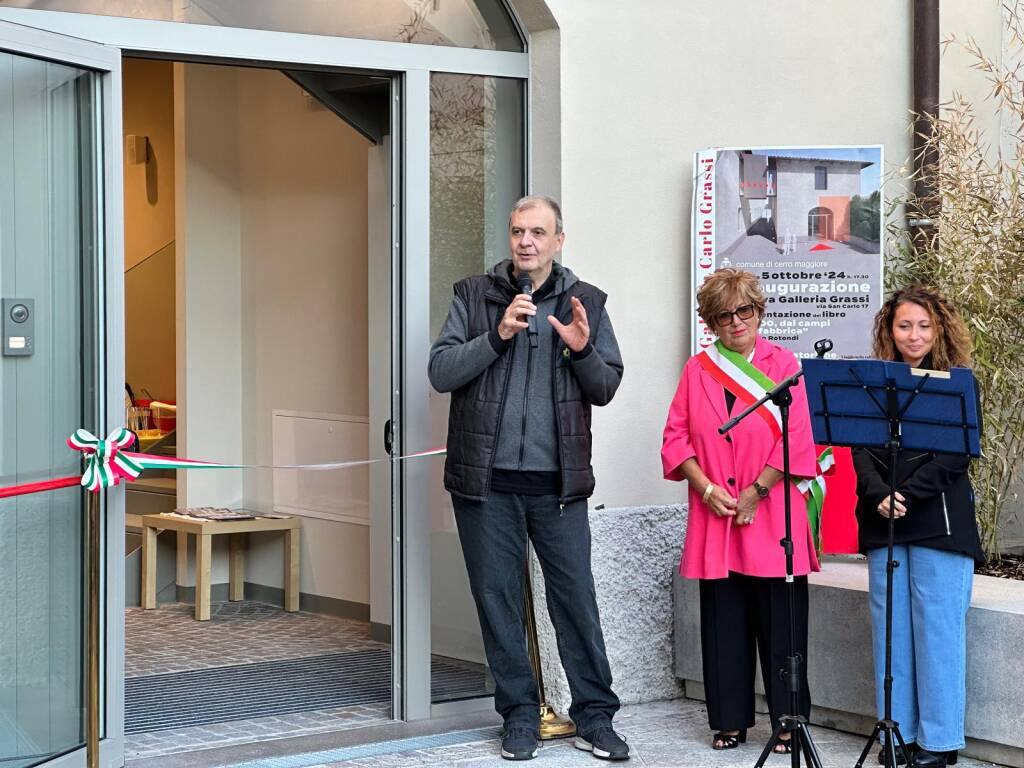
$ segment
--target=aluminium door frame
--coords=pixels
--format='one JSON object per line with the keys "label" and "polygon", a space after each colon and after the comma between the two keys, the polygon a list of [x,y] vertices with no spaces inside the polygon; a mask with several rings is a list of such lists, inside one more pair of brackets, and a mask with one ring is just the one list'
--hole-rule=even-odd
{"label": "aluminium door frame", "polygon": [[[96,306],[94,336],[97,369],[95,381],[97,397],[93,404],[101,433],[105,436],[123,411],[124,345],[108,345],[111,335],[123,337],[123,286],[122,147],[107,126],[121,124],[121,52],[116,48],[0,19],[0,50],[96,71],[98,92],[94,113],[93,156],[97,177],[93,196],[96,208],[96,244],[94,286]],[[103,556],[101,567],[101,735],[100,763],[104,768],[122,765],[124,742],[123,726],[124,582],[124,486],[106,490],[101,501]],[[49,768],[79,768],[85,765],[85,745],[45,762]]]}
{"label": "aluminium door frame", "polygon": [[119,48],[127,54],[156,54],[191,60],[221,60],[225,63],[265,64],[276,68],[287,68],[292,65],[322,66],[398,72],[418,70],[525,79],[529,77],[529,54],[521,53],[359,39],[298,33],[211,26],[180,22],[138,19],[78,13],[17,8],[0,8],[0,19],[51,31]]}
{"label": "aluminium door frame", "polygon": [[[430,164],[430,82],[433,71],[524,80],[524,139],[525,187],[529,190],[529,53],[493,51],[235,28],[30,9],[0,8],[0,18],[108,45],[131,55],[250,66],[287,67],[321,67],[366,70],[392,75],[395,96],[392,141],[392,270],[393,320],[393,400],[394,450],[399,454],[427,449],[429,384],[425,372],[429,348]],[[431,718],[430,665],[430,547],[428,507],[423,496],[412,492],[428,483],[423,461],[393,464],[392,525],[392,709],[395,719],[412,720]],[[110,352],[116,354],[123,379],[124,335],[123,320],[118,321],[116,337],[107,336]],[[120,134],[120,89],[118,80],[117,118],[115,136]],[[117,285],[116,302],[123,305],[123,275]],[[117,688],[123,706],[123,670]],[[123,490],[118,496],[123,523]]]}

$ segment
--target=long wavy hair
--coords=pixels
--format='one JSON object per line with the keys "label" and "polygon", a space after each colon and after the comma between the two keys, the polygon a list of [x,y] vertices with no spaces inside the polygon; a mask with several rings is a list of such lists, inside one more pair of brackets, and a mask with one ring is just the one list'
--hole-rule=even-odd
{"label": "long wavy hair", "polygon": [[952,367],[966,367],[970,365],[973,345],[969,331],[957,308],[936,290],[922,285],[911,285],[894,292],[875,316],[873,353],[876,358],[886,360],[895,360],[899,359],[892,332],[896,311],[899,306],[909,302],[919,305],[927,311],[936,331],[935,339],[931,352],[931,367],[936,370],[947,370]]}

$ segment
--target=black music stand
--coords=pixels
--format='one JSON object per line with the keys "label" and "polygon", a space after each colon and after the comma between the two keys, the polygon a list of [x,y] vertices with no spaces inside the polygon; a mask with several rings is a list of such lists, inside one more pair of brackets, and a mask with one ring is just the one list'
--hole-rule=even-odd
{"label": "black music stand", "polygon": [[[895,476],[898,453],[903,448],[980,457],[980,417],[973,374],[969,369],[955,368],[948,372],[912,369],[907,363],[872,360],[853,361],[809,359],[803,362],[814,436],[817,443],[853,447],[887,448],[889,455],[889,509],[895,505]],[[908,767],[913,763],[896,721],[892,717],[892,601],[894,569],[900,565],[894,559],[894,517],[888,517],[884,692],[884,711],[882,719],[878,720],[856,764],[860,768],[881,733],[885,736],[884,765],[889,768],[897,767],[894,745],[898,744]]]}
{"label": "black music stand", "polygon": [[792,402],[792,387],[797,384],[804,371],[799,371],[784,380],[738,415],[730,419],[718,429],[720,434],[725,434],[766,402],[771,401],[779,408],[782,435],[784,508],[785,512],[785,537],[779,541],[785,553],[787,590],[789,614],[788,639],[788,656],[782,673],[790,699],[790,713],[780,715],[778,723],[754,767],[761,768],[779,743],[785,743],[781,738],[782,733],[790,733],[791,768],[799,768],[802,753],[810,768],[822,768],[821,759],[813,742],[806,719],[799,714],[800,668],[803,660],[795,649],[795,596],[791,507],[791,491],[792,483],[788,427],[790,406]]}

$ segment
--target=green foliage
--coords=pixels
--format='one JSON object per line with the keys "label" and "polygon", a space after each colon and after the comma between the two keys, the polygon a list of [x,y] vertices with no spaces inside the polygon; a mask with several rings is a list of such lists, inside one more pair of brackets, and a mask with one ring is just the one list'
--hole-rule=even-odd
{"label": "green foliage", "polygon": [[850,206],[851,231],[853,235],[869,241],[878,242],[880,235],[881,221],[880,198],[880,192],[876,191],[866,198],[857,195],[852,198]]}
{"label": "green foliage", "polygon": [[[937,162],[910,181],[925,181],[928,193],[906,195],[896,203],[905,206],[908,218],[929,217],[936,223],[916,239],[899,226],[890,226],[889,282],[893,287],[917,281],[936,287],[959,307],[972,333],[975,347],[973,365],[981,390],[984,424],[981,461],[973,462],[972,473],[983,545],[988,554],[998,553],[1000,520],[1017,497],[1012,484],[1019,477],[1024,443],[1024,163],[1024,99],[1024,76],[1019,69],[1008,70],[986,57],[973,40],[948,39],[945,43],[962,46],[974,59],[973,67],[983,73],[993,87],[986,100],[1017,128],[991,140],[975,122],[976,107],[958,95],[941,108],[938,118],[928,122],[926,153],[937,154]],[[1020,9],[1007,11],[1010,50],[1024,51]]]}

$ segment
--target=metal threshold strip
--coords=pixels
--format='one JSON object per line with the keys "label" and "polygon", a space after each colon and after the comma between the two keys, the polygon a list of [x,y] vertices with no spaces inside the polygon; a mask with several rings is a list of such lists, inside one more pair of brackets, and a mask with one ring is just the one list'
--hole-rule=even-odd
{"label": "metal threshold strip", "polygon": [[477,729],[456,731],[437,735],[407,738],[364,745],[338,748],[289,756],[268,758],[230,764],[224,768],[305,768],[331,763],[362,759],[406,752],[482,742],[499,738],[501,727],[486,727]]}

